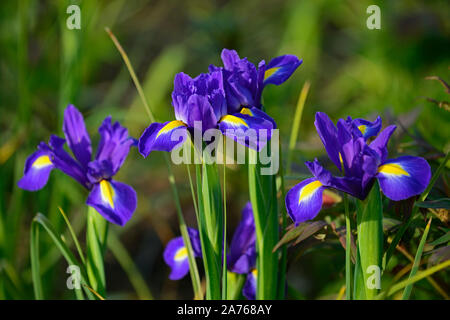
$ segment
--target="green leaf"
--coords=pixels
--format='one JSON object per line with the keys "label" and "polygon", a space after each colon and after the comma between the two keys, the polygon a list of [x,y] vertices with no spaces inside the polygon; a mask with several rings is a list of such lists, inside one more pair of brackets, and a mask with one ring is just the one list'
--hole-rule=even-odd
{"label": "green leaf", "polygon": [[[362,272],[364,280],[364,288],[367,299],[373,299],[377,293],[377,288],[370,288],[367,286],[369,278],[372,276],[372,268],[377,267],[380,269],[377,271],[381,273],[381,268],[383,245],[383,216],[381,196],[378,182],[375,182],[368,196],[364,201],[358,200],[356,202],[357,214],[357,225],[358,233],[357,246],[360,257],[361,272]],[[360,281],[357,285],[361,286]],[[378,272],[374,270],[373,272]]]}
{"label": "green leaf", "polygon": [[106,246],[108,223],[95,209],[89,206],[87,215],[86,248],[87,252],[86,267],[88,278],[92,289],[100,295],[100,296],[105,297],[106,291],[106,285],[103,259]]}
{"label": "green leaf", "polygon": [[[39,237],[37,230],[38,225],[42,226],[48,234],[65,259],[69,265],[74,265],[79,267],[80,269],[81,284],[86,294],[90,299],[94,299],[93,295],[87,288],[87,279],[86,272],[82,264],[80,264],[62,239],[58,235],[48,219],[42,214],[38,213],[33,220],[31,233],[32,237],[31,239],[32,245],[32,267],[33,285],[38,286],[35,290],[36,298],[42,298],[42,289],[38,288],[41,286],[39,266],[39,255],[37,246]],[[77,298],[82,298],[81,289],[75,289],[75,293],[77,294]]]}
{"label": "green leaf", "polygon": [[283,245],[288,243],[296,239],[294,245],[295,245],[306,239],[314,234],[320,230],[328,224],[324,221],[315,221],[311,222],[305,222],[300,224],[296,227],[286,232],[282,239],[277,243],[273,250],[274,253],[277,250]]}
{"label": "green leaf", "polygon": [[[257,269],[258,273],[257,280],[257,299],[275,299],[277,295],[278,267],[278,255],[272,252],[278,241],[278,234],[279,230],[278,221],[278,208],[275,175],[261,175],[261,166],[258,162],[258,154],[255,150],[249,149],[249,191],[253,212],[255,222],[257,251],[258,256],[257,261]],[[266,148],[271,147],[268,144]]]}
{"label": "green leaf", "polygon": [[450,198],[442,198],[444,199],[440,199],[431,201],[426,201],[416,202],[416,206],[422,208],[444,209],[450,209]]}
{"label": "green leaf", "polygon": [[428,243],[427,245],[434,246],[449,242],[450,240],[450,231],[444,235],[440,237],[432,242]]}
{"label": "green leaf", "polygon": [[[431,217],[425,229],[417,250],[415,257],[414,262],[409,275],[409,279],[413,278],[417,272],[419,268],[420,262],[422,256],[423,250],[429,231],[432,219]],[[402,299],[404,300],[408,300],[410,296],[411,290],[412,292],[413,283],[409,283],[405,288],[403,292]]]}

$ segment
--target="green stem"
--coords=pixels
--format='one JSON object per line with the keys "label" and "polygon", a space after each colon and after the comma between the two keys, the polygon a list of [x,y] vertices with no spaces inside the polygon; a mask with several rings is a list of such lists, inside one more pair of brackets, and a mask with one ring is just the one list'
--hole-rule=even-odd
{"label": "green stem", "polygon": [[106,297],[106,284],[104,268],[104,254],[106,249],[106,245],[108,229],[108,222],[93,208],[89,206],[87,216],[86,246],[87,251],[86,268],[89,281],[91,288],[101,296]]}
{"label": "green stem", "polygon": [[225,300],[227,299],[227,242],[227,236],[226,232],[227,228],[227,215],[226,198],[227,200],[226,193],[226,157],[225,152],[226,148],[225,143],[225,139],[223,139],[224,150],[223,179],[223,252],[222,287],[222,299]]}
{"label": "green stem", "polygon": [[348,198],[347,194],[344,194],[345,219],[346,221],[346,249],[345,264],[346,286],[346,300],[351,300],[351,270],[352,266],[351,265],[351,224],[349,208]]}

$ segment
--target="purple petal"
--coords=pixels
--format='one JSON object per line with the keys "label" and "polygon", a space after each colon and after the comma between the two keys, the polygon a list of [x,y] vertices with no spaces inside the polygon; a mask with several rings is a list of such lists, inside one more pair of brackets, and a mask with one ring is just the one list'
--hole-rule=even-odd
{"label": "purple petal", "polygon": [[95,184],[87,199],[86,204],[94,208],[107,220],[112,223],[122,226],[130,219],[136,208],[137,200],[136,193],[133,188],[125,184],[112,180],[101,180],[100,182]]}
{"label": "purple petal", "polygon": [[267,143],[271,138],[273,126],[273,123],[263,118],[240,113],[236,113],[232,115],[227,115],[222,118],[219,123],[219,128],[224,135],[238,142],[238,143],[258,151],[262,150]]}
{"label": "purple petal", "polygon": [[103,122],[99,129],[100,136],[101,136],[95,160],[102,161],[106,160],[111,162],[114,174],[117,173],[127,156],[131,147],[135,142],[133,138],[129,137],[127,128],[121,126],[119,122],[111,123],[111,118],[109,115]]}
{"label": "purple petal", "polygon": [[163,123],[153,123],[144,131],[139,140],[138,147],[141,154],[146,157],[153,151],[165,151],[169,152],[176,148],[180,147],[187,137],[188,132],[185,124],[178,120],[170,121]]}
{"label": "purple petal", "polygon": [[315,178],[310,178],[301,182],[288,191],[286,198],[286,207],[290,216],[295,223],[297,225],[305,221],[314,219],[321,209],[322,205],[322,195],[324,187],[322,183]]}
{"label": "purple petal", "polygon": [[256,298],[257,278],[257,270],[253,268],[252,272],[248,273],[247,276],[246,281],[244,285],[242,293],[249,300],[255,300]]}
{"label": "purple petal", "polygon": [[242,217],[240,222],[234,233],[230,246],[230,252],[228,258],[228,267],[230,271],[241,274],[247,273],[255,266],[256,260],[256,238],[255,227],[251,203],[249,201],[242,211]]}
{"label": "purple petal", "polygon": [[[172,270],[169,276],[170,280],[177,280],[182,278],[186,275],[189,270],[188,252],[183,241],[183,237],[178,237],[169,241],[164,251],[164,259],[166,264],[170,266]],[[188,228],[188,232],[195,257],[201,257],[201,251],[199,235],[198,231],[192,228]]]}
{"label": "purple petal", "polygon": [[24,175],[18,182],[18,186],[22,189],[30,191],[35,191],[40,189],[44,187],[48,180],[50,173],[55,166],[52,161],[52,155],[50,152],[43,150],[38,150],[28,157],[25,163]]}
{"label": "purple petal", "polygon": [[86,169],[84,168],[74,159],[66,152],[64,148],[65,140],[55,135],[51,135],[49,142],[50,147],[45,144],[45,148],[52,151],[53,156],[52,161],[56,168],[60,170],[74,179],[87,189],[92,188],[86,176]]}
{"label": "purple petal", "polygon": [[64,115],[63,131],[65,135],[68,145],[72,151],[76,159],[79,161],[83,168],[87,168],[87,164],[91,161],[92,154],[92,150],[90,138],[87,132],[82,114],[78,110],[75,106],[70,104],[65,110]]}
{"label": "purple petal", "polygon": [[317,112],[315,119],[315,125],[320,138],[321,139],[330,158],[336,166],[337,168],[341,169],[340,154],[340,145],[338,141],[337,129],[333,123],[330,119],[326,114],[321,112]]}
{"label": "purple petal", "polygon": [[378,169],[378,173],[377,177],[383,192],[389,199],[396,201],[403,200],[413,196],[421,194],[426,188],[431,178],[431,170],[427,161],[423,158],[410,156],[403,156],[398,158],[389,160],[384,163]]}
{"label": "purple petal", "polygon": [[395,125],[390,125],[383,130],[370,144],[369,147],[375,151],[378,155],[380,159],[380,163],[386,161],[388,153],[387,148],[387,144],[396,127]]}
{"label": "purple petal", "polygon": [[284,55],[275,58],[270,61],[267,65],[265,69],[264,76],[264,85],[271,84],[279,85],[286,81],[292,74],[301,64],[303,60],[299,60],[296,56],[292,55]]}
{"label": "purple petal", "polygon": [[187,103],[189,112],[187,122],[188,127],[195,128],[201,122],[202,132],[204,132],[209,129],[217,127],[217,119],[214,111],[210,103],[206,97],[198,94],[194,94],[189,97]]}
{"label": "purple petal", "polygon": [[371,122],[367,120],[363,119],[357,119],[353,120],[354,125],[355,125],[362,134],[365,140],[370,139],[368,138],[377,136],[380,130],[382,125],[382,121],[381,117],[377,117],[376,121]]}

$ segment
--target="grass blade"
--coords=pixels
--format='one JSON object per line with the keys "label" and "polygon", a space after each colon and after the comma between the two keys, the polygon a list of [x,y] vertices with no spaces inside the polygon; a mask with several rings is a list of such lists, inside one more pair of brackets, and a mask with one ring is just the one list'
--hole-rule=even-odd
{"label": "grass blade", "polygon": [[[411,269],[408,280],[415,276],[419,268],[420,262],[427,237],[429,232],[432,219],[433,218],[430,218],[427,224],[418,247],[415,257],[412,269]],[[405,288],[403,292],[402,299],[404,300],[408,300],[412,291],[413,283],[409,283]]]}

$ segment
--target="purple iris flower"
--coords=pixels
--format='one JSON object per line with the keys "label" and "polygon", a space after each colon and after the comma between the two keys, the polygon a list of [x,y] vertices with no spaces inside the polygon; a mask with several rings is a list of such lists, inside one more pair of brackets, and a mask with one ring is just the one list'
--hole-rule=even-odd
{"label": "purple iris flower", "polygon": [[340,119],[335,126],[326,114],[320,112],[316,114],[315,126],[327,152],[329,157],[343,175],[339,177],[334,176],[317,161],[305,163],[314,177],[305,180],[296,185],[286,195],[286,206],[289,214],[296,224],[313,219],[319,212],[322,206],[322,193],[325,188],[333,188],[347,193],[363,201],[367,196],[376,178],[384,194],[390,199],[396,201],[403,200],[422,193],[430,181],[431,175],[431,168],[424,158],[409,156],[403,156],[393,159],[388,159],[387,143],[397,126],[391,125],[380,132],[381,126],[381,117],[373,122],[362,119]]}
{"label": "purple iris flower", "polygon": [[[217,128],[225,135],[246,146],[260,151],[271,137],[271,130],[276,127],[274,120],[261,110],[260,98],[263,87],[268,83],[281,84],[292,74],[301,62],[294,56],[283,56],[274,59],[266,66],[263,60],[258,70],[245,59],[239,59],[236,51],[224,49],[222,55],[225,68],[210,66],[209,73],[201,74],[193,79],[186,74],[180,73],[175,76],[172,104],[174,108],[176,120],[163,123],[152,123],[144,132],[139,140],[139,151],[145,157],[155,150],[170,152],[184,142],[189,133],[199,130],[198,125],[200,123],[202,133],[209,129]],[[267,134],[266,139],[260,138],[263,133]]]}
{"label": "purple iris flower", "polygon": [[[182,278],[188,273],[189,269],[188,252],[182,237],[180,236],[169,241],[165,249],[164,254],[164,259],[166,263],[170,266],[172,270],[169,276],[170,280],[177,280]],[[188,232],[194,254],[195,257],[200,257],[202,256],[200,240],[198,231],[192,228],[188,228]]]}
{"label": "purple iris flower", "polygon": [[[123,226],[131,217],[136,208],[136,192],[129,186],[111,179],[118,171],[129,153],[130,147],[136,145],[136,141],[128,135],[128,130],[116,122],[111,124],[111,117],[107,117],[99,128],[99,132],[101,137],[95,159],[92,161],[92,152],[91,141],[85,126],[82,114],[72,105],[68,105],[64,113],[63,130],[66,140],[55,135],[51,135],[48,145],[42,141],[38,146],[38,150],[28,157],[25,164],[24,175],[17,183],[20,188],[31,191],[35,191],[44,187],[48,180],[50,173],[53,169],[58,169],[73,178],[83,186],[90,191],[86,204],[94,208],[108,221]],[[74,158],[64,149],[65,141],[72,151]]]}
{"label": "purple iris flower", "polygon": [[261,97],[264,87],[268,84],[280,85],[287,80],[303,61],[292,55],[285,55],[274,58],[267,65],[263,59],[258,65],[258,68],[246,58],[241,59],[235,50],[223,49],[221,56],[224,66],[220,68],[213,65],[210,66],[210,71],[222,70],[224,79],[228,110],[229,113],[241,112],[242,108],[254,107],[261,110]]}
{"label": "purple iris flower", "polygon": [[[256,289],[256,259],[257,255],[256,250],[256,234],[252,208],[249,201],[242,211],[242,218],[233,236],[227,257],[227,267],[229,271],[241,274],[247,274],[246,282],[243,289],[243,295],[249,299],[255,299]],[[189,265],[187,253],[182,237],[178,237],[171,240],[167,245],[164,251],[164,260],[170,266],[172,270],[169,278],[173,280],[178,280],[185,276],[189,270]],[[202,257],[201,246],[198,231],[189,227],[188,230],[195,257]]]}

